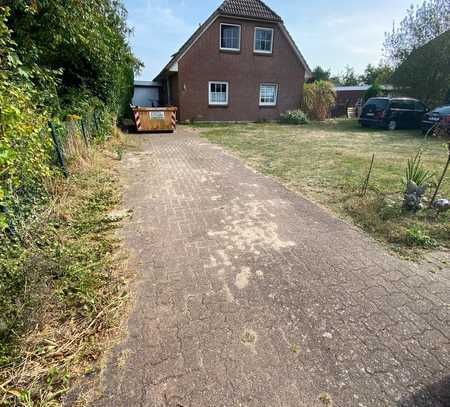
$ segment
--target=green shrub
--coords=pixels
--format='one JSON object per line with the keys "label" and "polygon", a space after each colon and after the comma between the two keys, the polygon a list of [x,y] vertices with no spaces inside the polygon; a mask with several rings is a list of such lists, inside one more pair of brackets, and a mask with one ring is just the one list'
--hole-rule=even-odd
{"label": "green shrub", "polygon": [[309,121],[306,114],[302,111],[300,110],[296,110],[292,111],[288,111],[280,115],[280,122],[286,124],[295,124],[293,125],[307,124]]}
{"label": "green shrub", "polygon": [[414,158],[407,160],[407,167],[405,171],[405,177],[403,180],[404,184],[407,186],[410,181],[414,182],[418,187],[424,186],[434,177],[434,173],[425,169],[422,163],[422,153],[423,152],[419,151]]}

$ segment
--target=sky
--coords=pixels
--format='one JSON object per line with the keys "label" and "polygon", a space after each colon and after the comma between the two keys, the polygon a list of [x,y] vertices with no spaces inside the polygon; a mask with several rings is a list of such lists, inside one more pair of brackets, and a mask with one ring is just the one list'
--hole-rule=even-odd
{"label": "sky", "polygon": [[[316,0],[312,1],[300,0],[268,0],[264,2],[282,17],[286,26],[312,69],[318,65],[331,70],[334,75],[342,73],[346,65],[353,66],[357,73],[362,73],[368,63],[378,63],[382,57],[382,46],[385,32],[391,30],[394,23],[402,20],[411,4],[421,4],[423,0]],[[138,79],[151,81],[170,60],[170,56],[178,50],[200,24],[204,22],[222,2],[222,0],[123,0],[128,12],[128,24],[134,31],[130,40],[135,55],[146,65]]]}

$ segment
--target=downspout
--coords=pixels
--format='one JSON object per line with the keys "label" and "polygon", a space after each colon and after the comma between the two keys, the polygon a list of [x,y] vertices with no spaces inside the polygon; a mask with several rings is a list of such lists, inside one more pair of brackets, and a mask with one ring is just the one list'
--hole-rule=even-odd
{"label": "downspout", "polygon": [[167,88],[167,102],[168,106],[170,106],[172,105],[171,100],[170,84],[170,80],[168,76],[166,80]]}

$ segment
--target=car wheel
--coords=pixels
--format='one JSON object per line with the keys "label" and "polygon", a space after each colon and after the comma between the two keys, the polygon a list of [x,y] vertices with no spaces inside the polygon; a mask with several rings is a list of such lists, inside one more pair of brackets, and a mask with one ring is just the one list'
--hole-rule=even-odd
{"label": "car wheel", "polygon": [[388,130],[393,131],[397,129],[397,122],[395,120],[391,120],[390,122],[389,120],[388,126]]}

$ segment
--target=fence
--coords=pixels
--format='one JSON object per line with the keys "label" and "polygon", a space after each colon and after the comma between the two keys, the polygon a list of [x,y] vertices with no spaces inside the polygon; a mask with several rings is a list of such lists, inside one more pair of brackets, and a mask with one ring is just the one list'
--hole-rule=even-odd
{"label": "fence", "polygon": [[69,177],[69,171],[67,163],[71,157],[85,157],[89,154],[89,150],[94,139],[101,138],[102,132],[101,117],[99,113],[95,111],[81,116],[69,116],[67,120],[59,124],[49,121],[49,127],[54,149],[55,157],[55,162],[60,168],[65,177]]}

